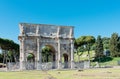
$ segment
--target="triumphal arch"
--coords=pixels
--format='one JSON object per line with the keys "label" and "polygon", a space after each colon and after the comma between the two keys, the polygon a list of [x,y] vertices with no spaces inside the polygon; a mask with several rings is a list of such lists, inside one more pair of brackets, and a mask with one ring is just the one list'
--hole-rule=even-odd
{"label": "triumphal arch", "polygon": [[66,66],[69,68],[73,68],[73,62],[74,58],[73,54],[74,46],[74,37],[73,32],[74,28],[71,26],[62,26],[56,25],[40,24],[34,24],[24,23],[20,23],[19,25],[20,29],[20,33],[18,37],[18,38],[20,42],[20,68],[21,70],[25,70],[27,69],[26,64],[28,62],[27,58],[28,54],[30,54],[34,55],[34,69],[36,69],[40,70],[42,66],[41,67],[42,61],[42,49],[44,46],[48,46],[51,47],[52,51],[52,57],[51,55],[52,62],[56,62],[53,64],[55,65],[54,68],[59,69],[63,68],[61,66],[61,65],[63,57],[65,62],[69,62],[70,63]]}

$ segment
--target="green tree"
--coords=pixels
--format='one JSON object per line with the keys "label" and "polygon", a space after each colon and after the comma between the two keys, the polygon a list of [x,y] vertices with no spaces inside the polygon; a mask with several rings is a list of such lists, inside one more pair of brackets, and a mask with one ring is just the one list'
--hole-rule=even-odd
{"label": "green tree", "polygon": [[96,46],[95,43],[91,46],[91,50],[95,50]]}
{"label": "green tree", "polygon": [[88,52],[88,59],[90,63],[90,51],[91,47],[95,42],[95,38],[92,36],[86,36],[85,43],[86,41],[85,46],[86,44],[86,49]]}
{"label": "green tree", "polygon": [[100,63],[101,59],[102,58],[104,57],[103,50],[104,52],[103,45],[103,44],[100,34],[97,38],[96,43],[95,54],[95,58],[97,61],[98,59]]}
{"label": "green tree", "polygon": [[120,36],[118,39],[118,46],[117,44],[118,51],[117,56],[120,57]]}
{"label": "green tree", "polygon": [[[19,57],[19,45],[13,42],[12,40],[0,38],[0,47],[2,51],[3,56],[2,54],[3,58],[3,63],[7,63],[7,61],[9,61],[13,62],[14,60],[13,59],[13,55],[17,60],[20,59],[15,57]],[[13,53],[14,52],[16,53]],[[15,55],[17,56],[14,56]]]}
{"label": "green tree", "polygon": [[90,51],[91,47],[95,42],[95,38],[92,36],[82,36],[80,37],[77,39],[76,38],[75,45],[76,49],[78,49],[78,47],[82,46],[83,44],[84,46],[88,52],[88,59],[90,63]]}
{"label": "green tree", "polygon": [[110,38],[106,37],[104,37],[102,38],[103,44],[103,48],[107,50],[108,49],[109,49]]}
{"label": "green tree", "polygon": [[45,46],[45,48],[44,46],[42,50],[43,62],[47,61],[46,62],[50,61],[49,60],[49,56],[52,54],[50,52],[52,51],[50,47],[49,46]]}
{"label": "green tree", "polygon": [[80,45],[77,49],[78,60],[80,63],[80,57],[83,53],[85,51],[84,46],[83,44],[81,47]]}
{"label": "green tree", "polygon": [[34,62],[35,61],[34,57],[35,58],[33,54],[29,53],[27,57],[27,60],[30,62]]}
{"label": "green tree", "polygon": [[110,41],[110,49],[111,55],[112,57],[116,57],[120,56],[120,52],[119,54],[120,50],[120,46],[119,48],[120,44],[120,39],[117,33],[113,33],[111,36]]}

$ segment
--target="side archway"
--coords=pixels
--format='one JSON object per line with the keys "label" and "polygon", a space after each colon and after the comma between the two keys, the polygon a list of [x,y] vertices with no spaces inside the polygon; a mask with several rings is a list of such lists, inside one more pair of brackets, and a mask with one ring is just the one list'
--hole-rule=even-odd
{"label": "side archway", "polygon": [[68,68],[68,54],[64,53],[63,56],[64,68]]}
{"label": "side archway", "polygon": [[35,58],[34,54],[30,53],[27,55],[27,62],[35,62]]}
{"label": "side archway", "polygon": [[28,53],[27,55],[27,59],[26,68],[27,70],[31,70],[35,69],[35,55],[32,53]]}

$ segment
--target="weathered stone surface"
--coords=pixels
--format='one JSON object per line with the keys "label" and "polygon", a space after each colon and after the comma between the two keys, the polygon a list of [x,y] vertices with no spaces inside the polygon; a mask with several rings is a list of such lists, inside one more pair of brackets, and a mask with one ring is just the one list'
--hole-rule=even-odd
{"label": "weathered stone surface", "polygon": [[21,23],[19,24],[20,30],[20,36],[19,34],[18,38],[20,41],[20,66],[21,70],[27,69],[24,66],[27,61],[27,57],[29,53],[33,54],[35,57],[35,69],[40,69],[40,65],[38,68],[38,63],[42,63],[42,52],[41,54],[42,50],[42,47],[47,45],[52,47],[54,49],[55,61],[53,62],[56,62],[55,67],[59,69],[61,68],[60,66],[62,59],[63,54],[66,54],[67,60],[64,62],[71,62],[71,63],[68,67],[72,68],[73,60],[73,52],[74,46],[73,39],[74,41],[73,27],[71,26],[57,26],[53,25],[39,24],[31,24],[25,23]]}

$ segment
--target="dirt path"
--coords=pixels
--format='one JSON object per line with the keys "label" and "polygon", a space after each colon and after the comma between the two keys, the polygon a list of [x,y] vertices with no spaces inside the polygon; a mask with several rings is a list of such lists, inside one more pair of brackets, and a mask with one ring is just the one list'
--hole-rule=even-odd
{"label": "dirt path", "polygon": [[58,79],[54,77],[46,71],[43,71],[46,75],[44,79]]}

